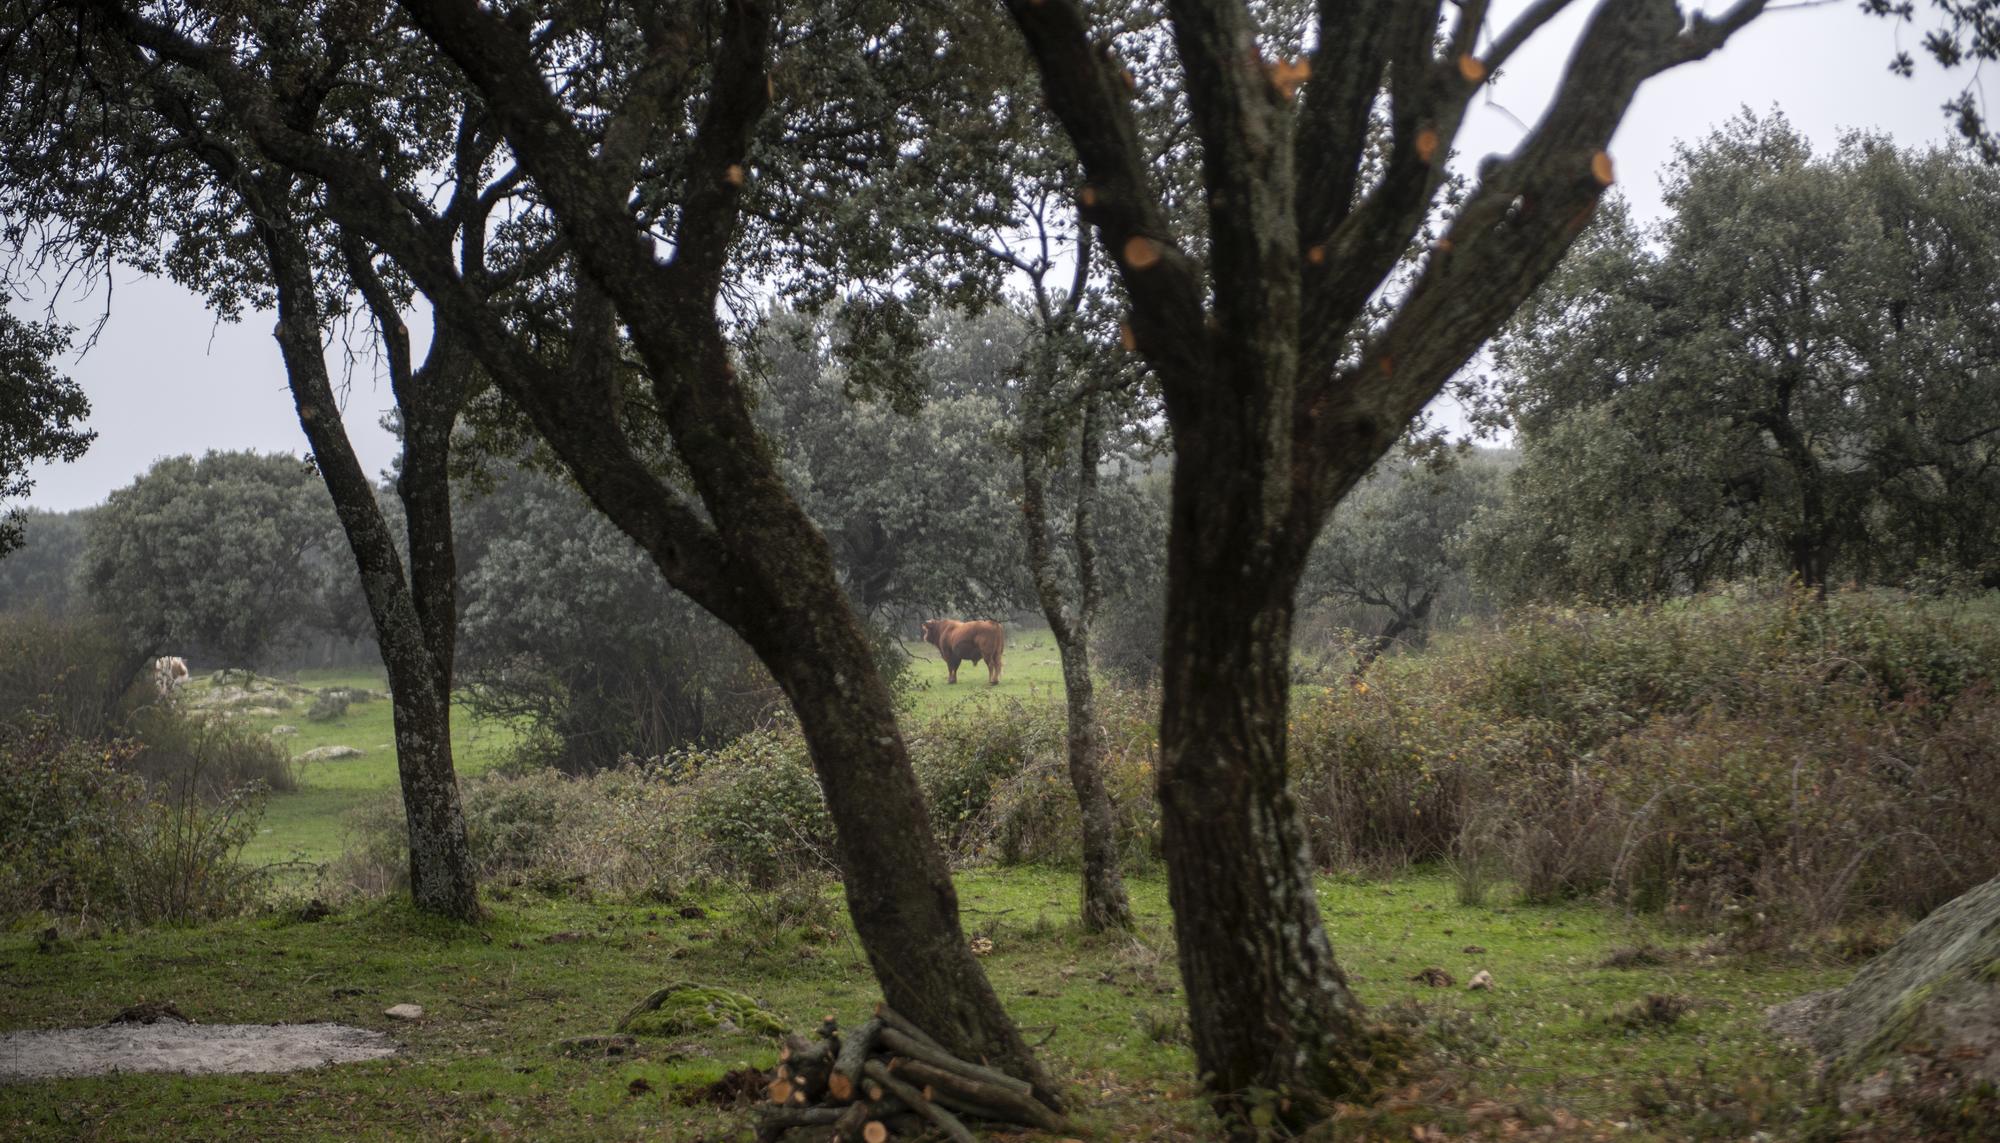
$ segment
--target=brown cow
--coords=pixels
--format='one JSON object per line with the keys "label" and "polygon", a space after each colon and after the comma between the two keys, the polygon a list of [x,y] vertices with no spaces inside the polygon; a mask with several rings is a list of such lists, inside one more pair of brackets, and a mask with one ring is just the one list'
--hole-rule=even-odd
{"label": "brown cow", "polygon": [[955,684],[958,667],[962,661],[974,663],[985,662],[989,672],[989,685],[997,686],[1000,680],[1005,639],[1004,631],[1000,624],[985,620],[963,621],[933,619],[923,622],[922,631],[924,640],[938,648],[948,668],[949,682]]}

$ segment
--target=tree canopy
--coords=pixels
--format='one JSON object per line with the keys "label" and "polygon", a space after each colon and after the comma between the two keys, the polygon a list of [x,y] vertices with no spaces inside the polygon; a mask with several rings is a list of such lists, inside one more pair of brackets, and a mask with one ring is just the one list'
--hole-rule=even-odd
{"label": "tree canopy", "polygon": [[2000,581],[2000,325],[1991,317],[2000,307],[2000,172],[1942,151],[1904,152],[1875,137],[1853,136],[1821,157],[1783,119],[1743,118],[1680,153],[1668,185],[1669,217],[1648,234],[1612,213],[1496,344],[1496,360],[1511,373],[1524,457],[1508,510],[1491,521],[1483,551],[1488,578],[1520,590],[1630,598],[1694,589],[1743,574],[1789,573],[1814,586],[1839,578],[1879,583],[1948,575]]}
{"label": "tree canopy", "polygon": [[[80,424],[89,413],[89,401],[76,382],[56,372],[51,360],[69,346],[67,334],[57,327],[28,323],[0,308],[0,502],[26,496],[34,484],[27,470],[31,463],[43,461],[71,461],[82,455],[95,434]],[[18,509],[0,517],[0,559],[19,546],[23,537]]]}
{"label": "tree canopy", "polygon": [[313,565],[337,540],[337,524],[325,491],[311,467],[289,455],[212,452],[198,459],[185,456],[162,459],[131,485],[115,491],[90,518],[82,578],[94,603],[139,645],[160,653],[184,654],[228,666],[256,666],[275,645],[298,632],[300,622],[312,609]]}

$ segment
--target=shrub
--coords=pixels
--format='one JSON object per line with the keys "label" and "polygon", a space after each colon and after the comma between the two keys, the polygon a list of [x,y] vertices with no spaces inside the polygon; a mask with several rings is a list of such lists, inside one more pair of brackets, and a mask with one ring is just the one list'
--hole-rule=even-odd
{"label": "shrub", "polygon": [[[1036,863],[1073,865],[1080,864],[1080,821],[1068,767],[1066,714],[1061,707],[1010,702],[1002,706],[974,704],[941,716],[912,735],[910,745],[913,764],[930,806],[933,827],[950,854],[961,860],[988,858],[1004,864]],[[1099,720],[1106,742],[1099,766],[1113,805],[1121,858],[1128,868],[1141,868],[1158,857],[1158,810],[1153,788],[1156,697],[1149,692],[1100,691]]]}
{"label": "shrub", "polygon": [[96,619],[55,618],[35,613],[0,614],[0,720],[35,710],[54,719],[63,731],[91,738],[109,737],[116,730],[125,708],[125,697],[145,672],[146,656],[130,647],[107,621]]}
{"label": "shrub", "polygon": [[764,886],[777,884],[809,868],[836,870],[832,824],[802,738],[794,727],[748,733],[716,751],[675,755],[674,767],[688,774],[689,796],[681,823],[703,842],[702,865],[710,872]]}
{"label": "shrub", "polygon": [[297,789],[297,779],[286,751],[274,740],[232,720],[189,711],[174,704],[156,704],[135,712],[132,721],[139,747],[124,765],[157,787],[190,783],[194,795],[212,803],[227,799],[235,790],[255,786],[271,792],[290,792]]}
{"label": "shrub", "polygon": [[137,744],[84,738],[65,731],[54,716],[37,713],[0,729],[0,818],[9,824],[0,834],[0,914],[11,919],[38,912],[83,922],[184,923],[233,913],[249,904],[260,878],[237,859],[261,815],[262,791],[254,787],[214,794],[186,775],[152,784],[127,768],[143,749]]}
{"label": "shrub", "polygon": [[1886,909],[1922,912],[1994,874],[2000,834],[2000,792],[1987,780],[2000,742],[2000,707],[1990,679],[2000,659],[2000,629],[1960,603],[1915,602],[1887,593],[1837,594],[1822,602],[1802,593],[1732,593],[1614,612],[1543,609],[1519,613],[1503,625],[1441,639],[1433,651],[1380,664],[1369,687],[1302,690],[1293,704],[1292,767],[1316,860],[1325,866],[1368,866],[1446,858],[1477,882],[1488,862],[1508,870],[1524,897],[1539,900],[1601,892],[1634,907],[1730,926],[1743,942],[1771,941]]}

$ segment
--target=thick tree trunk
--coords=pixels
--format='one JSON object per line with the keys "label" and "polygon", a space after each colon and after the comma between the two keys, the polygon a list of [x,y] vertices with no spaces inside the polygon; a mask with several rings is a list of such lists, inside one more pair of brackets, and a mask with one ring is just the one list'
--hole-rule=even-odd
{"label": "thick tree trunk", "polygon": [[1160,784],[1163,836],[1182,972],[1199,1070],[1233,1138],[1255,1138],[1248,1116],[1264,1100],[1278,1121],[1301,1126],[1323,1116],[1332,1102],[1365,1095],[1378,1042],[1337,964],[1321,920],[1301,817],[1288,785],[1286,759],[1293,593],[1304,549],[1258,527],[1258,488],[1250,466],[1206,466],[1205,478],[1184,450],[1175,478],[1164,662]]}
{"label": "thick tree trunk", "polygon": [[930,828],[926,804],[895,720],[892,697],[875,669],[864,631],[833,589],[809,627],[765,628],[751,634],[751,642],[786,692],[797,714],[836,829],[838,854],[849,912],[887,1003],[958,1056],[980,1061],[1031,1082],[1042,1100],[1056,1106],[1054,1090],[993,991],[962,930],[951,873]]}

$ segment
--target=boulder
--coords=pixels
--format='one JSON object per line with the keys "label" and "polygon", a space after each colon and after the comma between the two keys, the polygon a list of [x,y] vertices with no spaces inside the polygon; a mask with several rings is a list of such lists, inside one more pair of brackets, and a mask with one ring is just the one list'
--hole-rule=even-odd
{"label": "boulder", "polygon": [[365,752],[359,748],[343,745],[328,745],[309,750],[297,756],[296,760],[302,762],[312,762],[338,760],[363,756]]}
{"label": "boulder", "polygon": [[642,1036],[671,1036],[710,1031],[729,1032],[748,1031],[779,1036],[787,1029],[785,1023],[750,996],[717,986],[678,981],[648,995],[618,1022],[617,1032]]}
{"label": "boulder", "polygon": [[1772,1027],[1806,1041],[1817,1051],[1845,1111],[1872,1114],[1874,1109],[1919,1100],[1933,1106],[1961,1106],[1987,1098],[2000,1083],[2000,878],[1976,888],[1934,911],[1888,950],[1862,968],[1846,988],[1811,995],[1769,1010]]}

